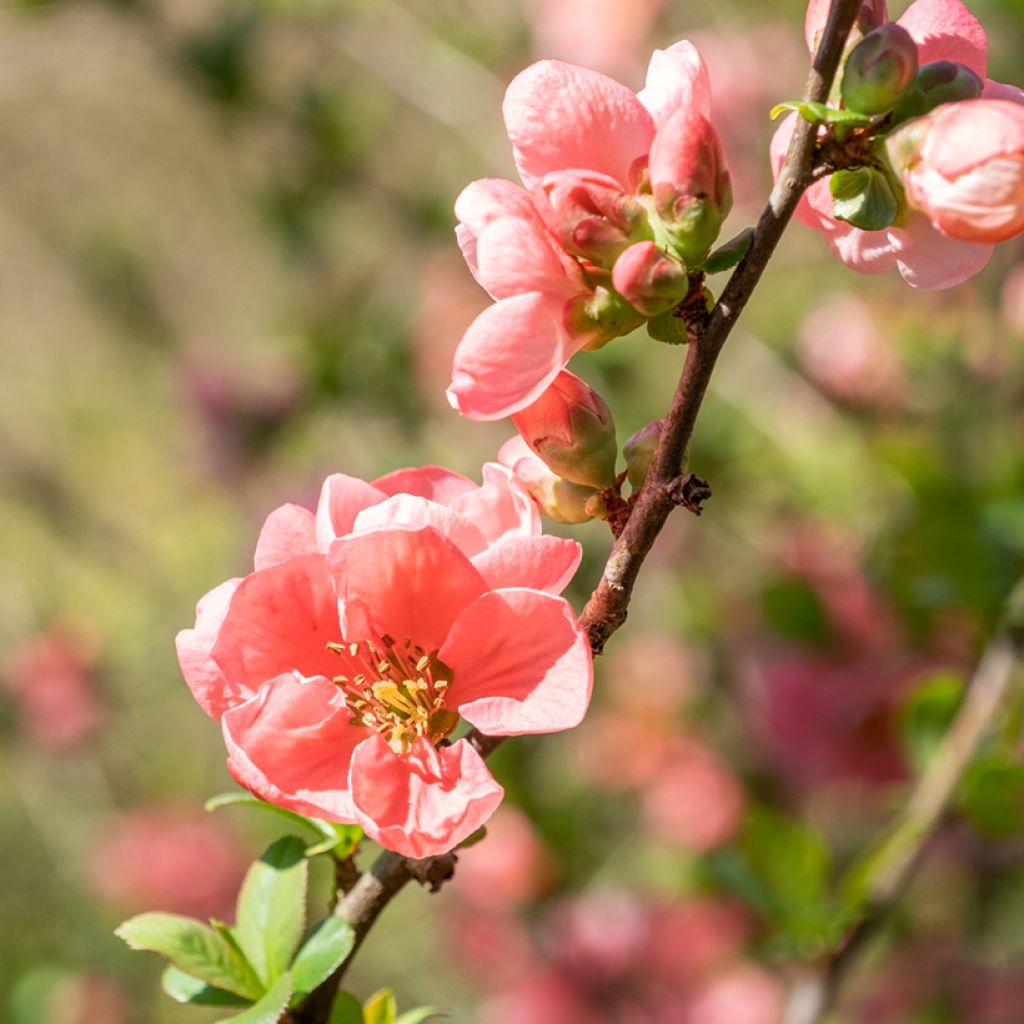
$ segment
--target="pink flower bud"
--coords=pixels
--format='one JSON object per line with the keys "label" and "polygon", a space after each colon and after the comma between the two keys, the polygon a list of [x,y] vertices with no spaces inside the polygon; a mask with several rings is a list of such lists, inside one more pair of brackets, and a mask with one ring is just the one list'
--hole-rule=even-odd
{"label": "pink flower bud", "polygon": [[1024,231],[1024,105],[1005,100],[977,99],[943,105],[922,121],[925,130],[920,148],[904,168],[904,183],[910,205],[924,212],[941,233],[959,240],[980,243],[993,243],[1007,240]]}
{"label": "pink flower bud", "polygon": [[893,108],[913,84],[918,68],[917,44],[908,32],[897,23],[889,23],[874,30],[856,45],[847,58],[841,83],[841,95],[846,108],[868,115],[880,114]]}
{"label": "pink flower bud", "polygon": [[649,169],[655,209],[679,254],[689,268],[699,265],[716,238],[732,203],[732,186],[720,139],[709,120],[691,108],[680,108],[660,128],[651,147]]}
{"label": "pink flower bud", "polygon": [[686,270],[678,261],[660,250],[651,241],[643,241],[630,246],[618,258],[613,269],[612,278],[615,289],[630,302],[632,306],[645,316],[652,317],[667,311],[679,303],[686,295],[689,285]]}
{"label": "pink flower bud", "polygon": [[528,446],[555,474],[573,483],[600,489],[614,484],[617,445],[612,414],[604,400],[588,384],[563,369],[548,389],[533,403],[512,416],[513,423]]}
{"label": "pink flower bud", "polygon": [[577,524],[591,520],[593,516],[587,510],[587,502],[596,492],[594,488],[572,483],[554,474],[542,460],[530,450],[523,438],[517,435],[503,444],[498,453],[498,462],[511,471],[515,480],[528,494],[543,515],[555,522],[566,524]]}
{"label": "pink flower bud", "polygon": [[656,448],[661,437],[664,421],[660,419],[648,423],[629,438],[622,449],[627,466],[627,478],[634,494],[639,492],[646,478]]}
{"label": "pink flower bud", "polygon": [[610,267],[619,253],[634,241],[651,234],[643,207],[633,196],[623,193],[621,185],[610,177],[596,172],[577,170],[564,170],[548,173],[534,193],[535,204],[544,222],[568,252],[592,261],[600,266]]}

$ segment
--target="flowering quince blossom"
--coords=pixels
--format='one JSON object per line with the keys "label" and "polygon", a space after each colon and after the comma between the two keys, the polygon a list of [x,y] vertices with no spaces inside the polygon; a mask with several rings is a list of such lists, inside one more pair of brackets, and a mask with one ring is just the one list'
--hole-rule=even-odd
{"label": "flowering quince blossom", "polygon": [[[849,267],[865,274],[880,274],[896,268],[910,285],[929,291],[952,287],[978,273],[990,261],[994,243],[1020,231],[1019,222],[1006,208],[1013,205],[1018,218],[1022,213],[1019,129],[1006,127],[1017,120],[1011,115],[990,115],[983,120],[976,117],[983,112],[975,106],[970,128],[963,128],[970,111],[949,113],[971,99],[940,105],[927,119],[929,153],[942,152],[938,167],[931,156],[912,156],[903,172],[906,205],[892,225],[877,231],[863,230],[835,217],[828,177],[809,187],[795,213],[796,220],[821,232],[830,249]],[[988,41],[983,27],[960,0],[915,0],[896,23],[916,42],[919,68],[945,61],[960,66],[962,76],[984,83],[982,96],[1002,106],[1011,101],[1024,102],[1024,93],[1015,87],[986,80]],[[772,164],[776,179],[781,170],[797,115],[792,115],[781,125],[772,142]],[[823,0],[812,0],[807,12],[806,35],[812,51],[827,18],[829,4]],[[964,227],[967,208],[977,212],[999,205],[1003,213],[985,216],[986,222],[999,223],[1001,228]],[[874,24],[886,22],[886,5],[880,0],[873,5]],[[950,156],[952,139],[961,150],[957,158]],[[1006,148],[1014,131],[1017,135],[1017,149]],[[962,148],[965,131],[972,137],[965,152]],[[919,122],[913,122],[904,130],[915,131]],[[951,142],[938,141],[946,134]]]}
{"label": "flowering quince blossom", "polygon": [[401,470],[369,483],[340,474],[326,479],[316,512],[289,504],[270,513],[258,540],[253,574],[221,584],[198,602],[196,626],[177,635],[182,671],[199,705],[221,723],[234,778],[261,798],[294,811],[336,822],[357,823],[380,845],[416,859],[446,852],[481,826],[500,803],[503,791],[467,740],[448,741],[461,719],[492,735],[552,732],[578,725],[588,706],[592,680],[591,653],[585,636],[562,592],[580,562],[580,547],[575,541],[541,535],[537,509],[502,466],[487,464],[482,487],[440,467]]}
{"label": "flowering quince blossom", "polygon": [[[645,88],[638,94],[598,72],[557,61],[540,61],[520,73],[508,87],[503,108],[505,124],[524,188],[499,178],[472,182],[456,200],[457,239],[473,275],[496,301],[471,324],[456,352],[449,398],[454,407],[471,418],[486,420],[508,416],[537,400],[577,350],[600,346],[640,325],[650,313],[616,290],[632,273],[612,277],[620,256],[638,243],[653,243],[690,269],[702,262],[731,204],[731,186],[720,142],[710,122],[710,90],[705,64],[691,43],[683,41],[652,55]],[[673,276],[657,271],[658,297],[666,310],[686,295],[686,273]],[[651,282],[651,261],[633,261]],[[664,296],[669,280],[679,291]]]}

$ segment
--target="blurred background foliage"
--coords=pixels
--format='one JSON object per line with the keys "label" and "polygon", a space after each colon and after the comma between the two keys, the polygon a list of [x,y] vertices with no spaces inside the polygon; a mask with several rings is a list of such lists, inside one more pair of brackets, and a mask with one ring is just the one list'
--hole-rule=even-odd
{"label": "blurred background foliage", "polygon": [[[311,502],[329,471],[373,477],[402,465],[439,462],[476,478],[510,428],[459,420],[443,400],[451,351],[485,301],[454,247],[452,200],[471,178],[513,174],[498,112],[505,83],[532,58],[549,55],[595,66],[638,87],[649,51],[687,35],[706,55],[738,202],[723,238],[752,222],[767,193],[768,108],[798,93],[806,69],[800,2],[624,0],[10,0],[0,8],[0,517],[0,675],[0,861],[4,866],[0,1017],[15,1024],[167,1024],[217,1018],[174,1005],[159,992],[157,959],[131,954],[111,933],[122,916],[145,908],[227,914],[243,867],[279,829],[240,808],[203,815],[202,800],[229,785],[219,731],[194,704],[178,673],[171,640],[207,588],[247,569],[261,519],[281,501]],[[897,278],[858,278],[828,258],[816,235],[793,228],[726,351],[698,430],[690,463],[715,489],[704,518],[674,517],[646,569],[627,625],[601,661],[593,715],[572,735],[508,743],[493,760],[510,797],[487,842],[465,853],[459,879],[438,897],[410,891],[387,912],[350,976],[360,996],[392,983],[402,1006],[437,1004],[459,1021],[779,1024],[783,989],[845,923],[843,878],[898,807],[950,716],[1024,554],[1024,246],[1005,244],[985,274],[947,294],[912,294]],[[1024,791],[1018,710],[973,767],[927,867],[835,1017],[846,1024],[1018,1024],[1024,1017]],[[573,364],[612,404],[622,439],[665,410],[683,354],[637,334]],[[991,77],[1024,84],[1022,0],[975,0],[992,42]],[[579,607],[599,574],[610,542],[605,528],[576,528],[587,554],[571,596]],[[312,902],[326,900],[325,864]]]}

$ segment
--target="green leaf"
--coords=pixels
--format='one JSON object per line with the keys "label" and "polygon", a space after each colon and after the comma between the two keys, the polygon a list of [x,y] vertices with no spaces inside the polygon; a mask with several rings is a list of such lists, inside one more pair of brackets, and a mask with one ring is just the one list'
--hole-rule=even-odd
{"label": "green leaf", "polygon": [[287,1011],[292,991],[292,980],[290,974],[284,974],[276,980],[274,984],[261,999],[241,1014],[217,1022],[217,1024],[277,1024]]}
{"label": "green leaf", "polygon": [[247,1005],[250,1001],[225,990],[212,986],[201,980],[185,973],[170,964],[162,974],[161,982],[164,992],[178,1002],[196,1005],[213,1005],[228,1006]]}
{"label": "green leaf", "polygon": [[800,100],[778,103],[770,112],[771,119],[775,120],[785,111],[795,111],[806,121],[813,124],[833,124],[851,128],[870,124],[874,120],[871,116],[862,114],[849,110],[830,107],[823,103]]}
{"label": "green leaf", "polygon": [[193,919],[167,913],[145,913],[125,921],[114,932],[132,948],[159,953],[186,974],[248,999],[258,999],[263,992],[263,987],[251,966],[221,934]]}
{"label": "green leaf", "polygon": [[308,862],[305,858],[305,844],[296,836],[285,836],[273,843],[248,870],[238,898],[236,936],[245,954],[262,980],[269,985],[287,970],[305,928],[305,906],[308,876]]}
{"label": "green leaf", "polygon": [[869,167],[862,167],[854,170],[840,170],[830,176],[829,185],[833,200],[833,212],[836,218],[864,230],[881,230],[891,225],[899,213],[900,205],[888,176],[880,170]]}
{"label": "green leaf", "polygon": [[431,1007],[417,1007],[409,1010],[401,1014],[397,1019],[395,1024],[419,1024],[431,1018],[444,1016],[437,1008]]}
{"label": "green leaf", "polygon": [[332,1006],[328,1024],[365,1024],[362,1005],[352,994],[340,990],[335,997]]}
{"label": "green leaf", "polygon": [[649,336],[658,341],[673,345],[686,344],[689,340],[684,319],[675,315],[670,311],[654,317],[647,321],[646,328]]}
{"label": "green leaf", "polygon": [[305,852],[306,857],[310,857],[324,853],[332,853],[336,858],[344,859],[353,855],[356,851],[365,834],[360,826],[328,823],[321,823],[332,831],[332,835],[321,842],[307,848]]}
{"label": "green leaf", "polygon": [[959,807],[970,821],[984,833],[997,838],[1004,838],[1024,832],[1024,765],[1008,752],[995,752],[972,763],[964,776],[959,797]]}
{"label": "green leaf", "polygon": [[397,1016],[397,1005],[393,991],[389,988],[384,988],[369,998],[364,1005],[364,1018],[365,1024],[395,1024]]}
{"label": "green leaf", "polygon": [[938,673],[927,678],[917,687],[904,706],[901,715],[901,741],[907,758],[918,772],[922,771],[931,760],[938,746],[956,715],[962,701],[964,690],[964,680],[955,673]]}
{"label": "green leaf", "polygon": [[704,269],[707,274],[719,273],[730,269],[738,264],[748,253],[752,244],[754,236],[754,228],[747,228],[722,245],[711,254],[704,263]]}
{"label": "green leaf", "polygon": [[291,971],[294,981],[294,992],[297,997],[308,994],[331,975],[350,953],[354,943],[354,932],[347,922],[337,917],[328,917],[307,938],[292,963]]}

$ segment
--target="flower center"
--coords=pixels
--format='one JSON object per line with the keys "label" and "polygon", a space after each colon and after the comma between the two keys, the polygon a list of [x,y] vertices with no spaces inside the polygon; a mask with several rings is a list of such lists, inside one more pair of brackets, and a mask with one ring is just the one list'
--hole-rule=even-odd
{"label": "flower center", "polygon": [[399,642],[387,635],[380,639],[326,644],[329,650],[355,662],[353,674],[335,676],[333,681],[344,693],[347,707],[353,712],[352,724],[364,726],[380,734],[396,754],[407,754],[418,739],[424,738],[434,746],[454,730],[459,720],[458,713],[444,707],[444,697],[451,681],[451,670],[437,658],[437,651],[427,651],[407,638]]}

